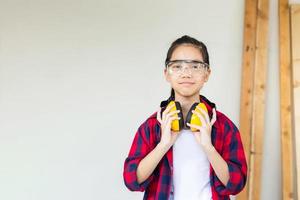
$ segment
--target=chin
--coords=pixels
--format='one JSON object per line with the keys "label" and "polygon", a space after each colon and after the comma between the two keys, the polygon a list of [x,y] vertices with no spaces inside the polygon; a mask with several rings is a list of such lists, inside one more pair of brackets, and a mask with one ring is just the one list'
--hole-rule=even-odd
{"label": "chin", "polygon": [[200,91],[202,87],[182,87],[178,86],[180,87],[173,87],[176,92],[180,95],[186,97],[190,97],[195,95],[199,95]]}
{"label": "chin", "polygon": [[185,97],[189,97],[197,95],[199,95],[199,92],[201,91],[179,91],[178,94]]}

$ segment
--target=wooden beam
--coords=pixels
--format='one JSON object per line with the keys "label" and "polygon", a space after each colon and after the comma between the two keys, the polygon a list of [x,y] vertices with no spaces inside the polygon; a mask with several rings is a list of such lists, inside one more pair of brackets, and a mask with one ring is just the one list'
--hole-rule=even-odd
{"label": "wooden beam", "polygon": [[283,190],[282,197],[283,200],[291,199],[295,199],[295,194],[293,184],[293,163],[292,130],[292,118],[291,105],[292,107],[291,98],[291,70],[290,31],[290,24],[289,7],[288,0],[279,0],[279,48],[280,56],[279,54],[280,72],[280,119],[281,143],[282,165],[282,186]]}
{"label": "wooden beam", "polygon": [[250,162],[252,167],[252,171],[250,171],[250,182],[249,199],[254,200],[260,200],[261,192],[261,177],[262,161],[263,147],[265,123],[265,103],[266,83],[266,79],[268,62],[268,44],[269,22],[269,0],[258,0],[257,22],[256,43],[257,48],[255,57],[254,82],[253,112],[252,113],[253,118],[252,123],[252,134],[251,153]]}
{"label": "wooden beam", "polygon": [[254,1],[246,0],[245,17],[244,40],[243,70],[242,75],[241,102],[240,129],[242,134],[242,138],[245,149],[248,165],[248,182],[245,188],[237,197],[238,200],[256,199],[260,199],[261,177],[261,165],[263,144],[264,126],[265,94],[266,77],[268,52],[268,41],[269,7],[269,0],[260,0]]}
{"label": "wooden beam", "polygon": [[249,175],[251,170],[252,172],[252,167],[250,163],[251,134],[252,115],[253,93],[253,87],[255,59],[256,43],[257,14],[257,0],[246,0],[245,3],[244,29],[243,59],[242,70],[241,96],[240,99],[241,102],[240,107],[240,130],[246,156],[248,167],[248,177],[246,185],[242,192],[237,195],[236,200],[247,200],[249,196]]}
{"label": "wooden beam", "polygon": [[293,137],[295,137],[294,143],[293,143],[296,155],[292,157],[296,157],[296,180],[297,186],[295,189],[297,188],[297,193],[298,199],[300,196],[300,36],[299,38],[300,32],[300,4],[291,5],[290,13],[291,15],[291,36],[292,58],[292,87],[293,85],[292,92],[292,97],[293,107],[292,112],[294,132]]}

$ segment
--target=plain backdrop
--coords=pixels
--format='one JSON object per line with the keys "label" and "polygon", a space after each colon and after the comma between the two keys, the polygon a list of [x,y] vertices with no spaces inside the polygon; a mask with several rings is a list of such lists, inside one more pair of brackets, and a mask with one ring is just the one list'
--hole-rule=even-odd
{"label": "plain backdrop", "polygon": [[[0,200],[65,200],[128,199],[133,200],[142,199],[143,194],[139,192],[130,192],[123,183],[123,165],[135,133],[140,124],[159,108],[159,103],[170,95],[170,87],[163,77],[164,61],[169,45],[178,37],[187,34],[204,42],[209,50],[212,74],[201,93],[216,103],[218,109],[229,117],[239,127],[240,94],[243,38],[244,2],[240,0],[222,1],[213,0],[209,1],[199,0],[181,1],[177,0],[151,1],[130,0],[126,1],[108,0],[0,0]],[[281,191],[281,179],[278,84],[277,0],[270,0],[270,44],[266,104],[265,136],[262,178],[262,199],[280,200]]]}

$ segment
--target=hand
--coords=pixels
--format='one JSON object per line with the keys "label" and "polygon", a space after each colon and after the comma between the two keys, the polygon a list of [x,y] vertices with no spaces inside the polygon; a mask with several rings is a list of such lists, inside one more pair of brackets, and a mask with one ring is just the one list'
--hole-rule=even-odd
{"label": "hand", "polygon": [[199,145],[201,145],[204,149],[205,150],[209,150],[213,148],[213,146],[211,140],[211,133],[212,127],[216,120],[216,111],[214,107],[213,110],[213,115],[212,120],[210,120],[208,114],[204,109],[199,106],[197,106],[201,113],[195,110],[191,111],[195,114],[200,118],[201,122],[201,126],[196,125],[188,123],[186,124],[191,127],[200,130],[196,132],[194,132],[195,138]]}
{"label": "hand", "polygon": [[170,112],[170,110],[176,105],[174,104],[166,109],[162,114],[162,119],[160,115],[161,111],[161,107],[158,111],[157,114],[157,119],[161,125],[161,139],[159,143],[160,144],[168,149],[173,145],[178,137],[179,133],[180,132],[173,132],[171,129],[171,125],[172,121],[177,119],[178,120],[181,118],[179,117],[172,116],[175,114],[181,112],[178,110]]}

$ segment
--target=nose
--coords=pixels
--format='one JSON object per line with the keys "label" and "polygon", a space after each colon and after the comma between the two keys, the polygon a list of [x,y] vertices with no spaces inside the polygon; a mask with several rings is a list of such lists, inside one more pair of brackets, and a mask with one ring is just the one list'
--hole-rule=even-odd
{"label": "nose", "polygon": [[[184,66],[182,69],[181,73],[182,74],[180,75],[185,77],[186,76],[191,77],[192,73],[191,69],[187,66]],[[188,73],[185,72],[186,68],[188,72]]]}

